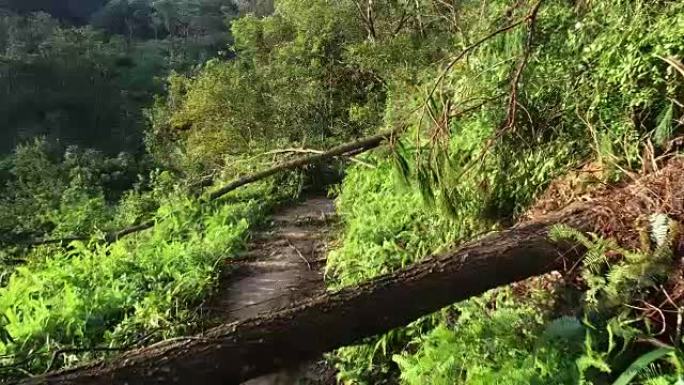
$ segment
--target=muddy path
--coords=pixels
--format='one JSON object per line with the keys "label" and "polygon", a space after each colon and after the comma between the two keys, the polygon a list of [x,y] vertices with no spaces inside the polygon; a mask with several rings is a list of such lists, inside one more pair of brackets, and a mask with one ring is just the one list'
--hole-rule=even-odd
{"label": "muddy path", "polygon": [[[271,216],[270,223],[254,232],[245,252],[236,259],[227,260],[222,268],[219,287],[206,306],[205,313],[210,324],[226,323],[257,316],[292,304],[325,291],[323,271],[325,266],[326,255],[332,234],[332,229],[336,218],[334,204],[330,198],[316,196],[278,210]],[[333,371],[324,362],[316,362],[249,381],[245,385],[292,385],[297,384],[324,385],[335,384]]]}

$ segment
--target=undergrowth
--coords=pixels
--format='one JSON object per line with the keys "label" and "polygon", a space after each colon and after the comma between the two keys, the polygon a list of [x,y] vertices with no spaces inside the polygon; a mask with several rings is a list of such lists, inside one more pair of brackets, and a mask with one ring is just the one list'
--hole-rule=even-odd
{"label": "undergrowth", "polygon": [[[510,70],[525,48],[523,31],[509,32],[488,42],[451,68],[435,86],[439,67],[424,67],[409,81],[402,77],[392,78],[397,91],[411,82],[416,92],[389,92],[384,125],[405,127],[406,135],[393,144],[391,153],[376,157],[377,169],[353,168],[342,183],[338,205],[345,226],[339,248],[332,253],[327,263],[333,286],[348,285],[394,270],[447,247],[467,241],[475,235],[512,224],[553,180],[567,171],[591,163],[599,169],[592,180],[598,184],[612,183],[649,165],[648,151],[666,152],[676,131],[683,83],[677,69],[662,58],[682,56],[684,23],[682,3],[604,0],[572,5],[559,1],[543,2],[538,16],[531,57],[518,88],[514,127],[504,133],[495,131],[507,117],[499,99],[487,104],[488,96],[509,93]],[[586,301],[577,301],[583,290],[565,286],[547,300],[561,304],[570,296],[574,305],[560,309],[569,318],[559,318],[559,309],[501,289],[451,307],[415,323],[353,347],[341,348],[333,357],[344,384],[404,383],[485,384],[569,383],[608,384],[645,348],[636,342],[654,334],[643,314],[618,312],[614,306],[628,304],[651,292],[670,270],[656,250],[622,250],[613,242],[596,239],[595,255],[621,254],[621,262],[611,261],[597,270],[592,262],[585,267]],[[468,29],[471,42],[497,28],[483,28],[488,17],[500,23],[505,1],[463,4],[459,27]],[[381,46],[363,63],[386,73],[406,67],[407,63],[392,62]],[[569,341],[546,341],[544,331],[560,324],[576,331]],[[673,383],[681,371],[672,363],[659,366],[666,377],[650,376],[651,383]],[[468,44],[455,37],[453,53]],[[611,338],[618,339],[627,347],[620,352]],[[466,115],[458,113],[475,105]]]}
{"label": "undergrowth", "polygon": [[[563,335],[545,334],[545,326],[548,320],[540,310],[545,307],[545,301],[522,300],[505,289],[470,300],[456,306],[458,321],[441,323],[435,329],[416,339],[406,347],[407,352],[393,357],[400,369],[402,383],[414,385],[427,383],[444,385],[461,383],[474,384],[569,384],[576,381],[577,374],[574,368],[574,361],[581,353],[581,340],[577,340],[577,331]],[[414,353],[413,345],[417,347]]]}
{"label": "undergrowth", "polygon": [[[673,273],[673,252],[679,238],[679,224],[658,213],[652,217],[650,228],[639,229],[644,235],[642,249],[626,250],[612,240],[587,235],[561,225],[552,230],[553,239],[571,238],[588,248],[577,275],[580,284],[555,276],[542,277],[525,284],[522,292],[513,288],[498,289],[455,305],[361,345],[339,349],[331,359],[340,371],[338,377],[344,383],[467,384],[609,384],[618,376],[640,379],[648,384],[675,383],[683,374],[676,349],[682,341],[658,341],[664,326],[659,320],[630,304],[642,304],[659,291]],[[449,220],[426,214],[435,212],[420,203],[420,194],[393,190],[389,181],[386,186],[368,183],[360,196],[357,188],[343,187],[339,208],[343,215],[350,215],[349,207],[358,208],[359,219],[347,224],[345,236],[354,238],[357,243],[346,242],[331,254],[330,269],[337,272],[337,285],[344,285],[401,267],[409,261],[437,251],[451,240],[438,237],[458,225]],[[353,253],[360,244],[365,246],[366,255],[401,254],[403,259],[387,259],[384,263],[371,258],[364,262],[359,254],[351,261],[342,258]],[[628,365],[647,359],[639,356],[650,351],[663,353],[646,364],[629,370]],[[394,207],[386,216],[388,227],[377,228],[378,210]],[[364,170],[355,170],[346,181],[363,181],[361,174],[372,174]],[[366,196],[384,197],[382,207]],[[398,198],[396,206],[387,204],[390,193]],[[367,206],[360,202],[352,206],[346,205],[362,196]],[[372,247],[368,243],[379,240],[383,243]]]}
{"label": "undergrowth", "polygon": [[[214,287],[221,262],[236,255],[245,244],[249,229],[260,221],[274,203],[286,197],[286,188],[276,194],[269,183],[254,185],[210,205],[199,199],[190,197],[182,190],[167,194],[155,212],[156,225],[150,230],[105,245],[97,237],[88,242],[73,241],[66,248],[47,246],[36,248],[26,257],[27,263],[17,267],[0,290],[0,357],[6,375],[22,373],[41,373],[51,369],[73,365],[110,353],[195,330],[200,322],[198,307]],[[133,203],[129,201],[120,206],[125,209]]]}

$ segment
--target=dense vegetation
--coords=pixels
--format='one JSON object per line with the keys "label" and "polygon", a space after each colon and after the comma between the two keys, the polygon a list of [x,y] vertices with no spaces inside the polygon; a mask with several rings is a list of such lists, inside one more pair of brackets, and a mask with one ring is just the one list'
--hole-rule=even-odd
{"label": "dense vegetation", "polygon": [[[215,284],[217,261],[236,255],[252,227],[279,201],[296,197],[317,169],[285,174],[208,203],[193,184],[210,174],[219,183],[287,156],[271,150],[286,148],[321,148],[389,128],[399,132],[386,148],[359,157],[362,162],[345,167],[343,180],[332,188],[343,224],[337,249],[328,256],[327,274],[331,288],[349,286],[402,267],[445,248],[566,203],[598,186],[631,178],[679,151],[684,109],[684,2],[641,0],[545,1],[471,0],[278,0],[270,16],[268,3],[251,4],[256,13],[237,18],[239,4],[219,1],[111,1],[81,17],[65,17],[46,8],[14,9],[0,15],[0,105],[3,142],[15,149],[0,164],[3,187],[0,215],[3,269],[0,279],[0,363],[8,378],[69,366],[104,354],[202,327],[197,306]],[[649,226],[630,229],[642,235],[640,244],[627,244],[558,227],[553,236],[577,239],[590,249],[573,274],[544,276],[475,297],[387,334],[328,355],[345,384],[403,383],[408,384],[673,384],[682,382],[680,253],[677,222],[654,212]],[[105,232],[152,218],[155,228],[109,244],[101,242]],[[26,239],[92,234],[91,241],[27,248]],[[61,23],[45,14],[26,14],[36,9],[53,12]]]}

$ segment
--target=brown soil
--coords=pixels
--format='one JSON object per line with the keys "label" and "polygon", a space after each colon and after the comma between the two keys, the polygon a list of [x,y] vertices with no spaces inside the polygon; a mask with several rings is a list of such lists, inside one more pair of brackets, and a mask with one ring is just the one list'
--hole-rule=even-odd
{"label": "brown soil", "polygon": [[[215,325],[249,318],[287,306],[325,291],[323,271],[333,223],[336,217],[333,200],[323,197],[311,197],[300,203],[277,211],[272,217],[269,225],[254,233],[245,253],[235,259],[227,260],[222,270],[219,288],[206,307],[209,323]],[[335,384],[335,373],[323,360],[248,381],[244,385],[282,385],[301,384],[320,385]]]}

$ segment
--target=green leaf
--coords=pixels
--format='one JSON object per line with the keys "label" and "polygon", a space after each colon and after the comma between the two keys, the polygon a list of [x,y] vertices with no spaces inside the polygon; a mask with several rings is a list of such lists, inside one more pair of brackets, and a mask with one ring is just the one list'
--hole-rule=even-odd
{"label": "green leaf", "polygon": [[655,129],[654,134],[654,139],[657,144],[662,146],[672,137],[673,131],[673,103],[671,103],[658,115],[658,123]]}
{"label": "green leaf", "polygon": [[652,363],[661,358],[674,352],[674,349],[670,347],[664,347],[652,351],[641,356],[630,365],[618,378],[612,385],[628,385],[637,374],[645,369]]}

